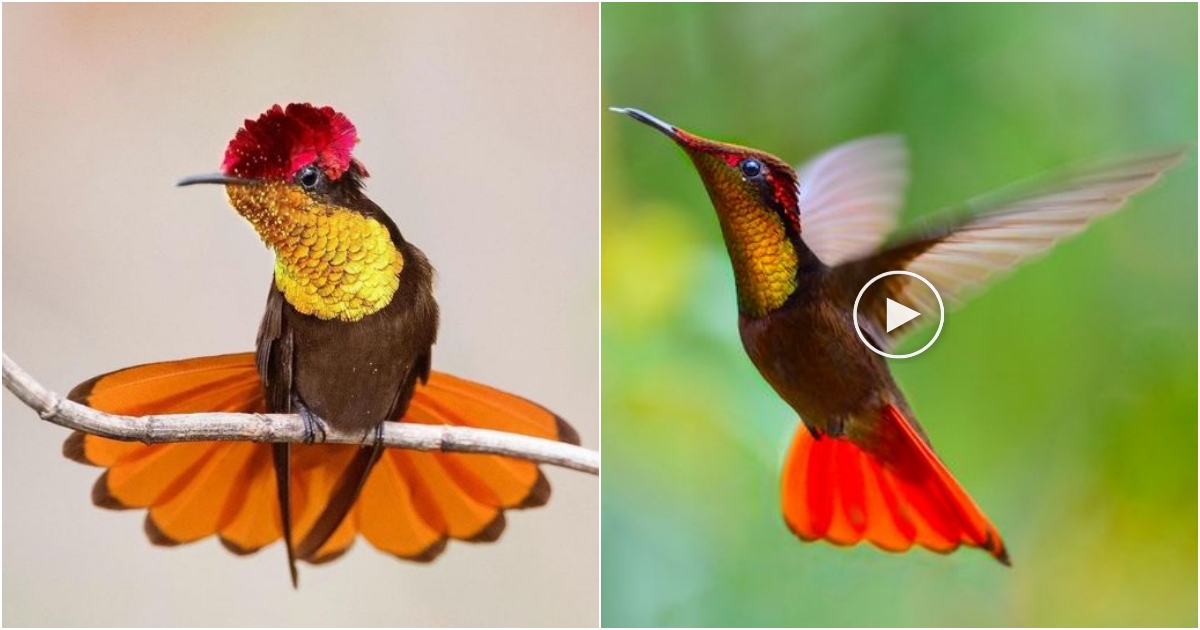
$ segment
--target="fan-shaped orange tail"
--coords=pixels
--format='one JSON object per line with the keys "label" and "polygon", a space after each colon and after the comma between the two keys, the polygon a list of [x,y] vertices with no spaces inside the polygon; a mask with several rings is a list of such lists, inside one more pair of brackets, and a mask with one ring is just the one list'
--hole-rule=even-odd
{"label": "fan-shaped orange tail", "polygon": [[887,551],[907,551],[914,543],[944,554],[963,544],[982,548],[1006,565],[1010,562],[998,532],[895,406],[884,407],[875,445],[869,451],[847,438],[824,436],[817,440],[804,426],[798,430],[785,464],[782,493],[785,520],[793,532],[806,541],[824,539],[839,545],[851,545],[866,540]]}
{"label": "fan-shaped orange tail", "polygon": [[[145,523],[149,539],[156,544],[177,545],[217,534],[226,547],[238,554],[252,553],[282,536],[270,444],[204,442],[147,445],[75,433],[64,443],[64,454],[78,461],[107,468],[92,490],[95,504],[112,509],[149,508]],[[353,509],[328,541],[307,560],[318,564],[344,554],[360,533],[378,549],[409,560],[430,561],[441,552],[449,538],[476,541],[494,541],[504,529],[504,509],[540,506],[549,499],[550,487],[535,463],[500,456],[418,452],[387,448],[370,475]],[[264,412],[265,406],[253,354],[245,353],[136,366],[97,377],[73,389],[69,398],[105,412],[130,415],[208,412]],[[417,388],[404,421],[490,428],[578,444],[576,432],[554,414],[522,398],[435,371],[426,385]],[[296,446],[292,449],[292,513],[299,538],[313,526],[358,447],[339,445]]]}

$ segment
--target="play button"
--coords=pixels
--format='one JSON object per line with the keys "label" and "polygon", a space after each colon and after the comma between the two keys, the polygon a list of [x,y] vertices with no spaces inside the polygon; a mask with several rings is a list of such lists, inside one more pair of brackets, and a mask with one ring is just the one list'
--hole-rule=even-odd
{"label": "play button", "polygon": [[[941,333],[945,318],[942,298],[933,284],[918,274],[903,269],[881,273],[867,282],[858,293],[853,306],[853,321],[858,338],[872,351],[882,356],[895,359],[910,358],[923,352],[931,346]],[[931,319],[936,308],[939,323],[925,344],[914,351],[902,354],[888,353],[894,345],[912,347],[928,334],[930,327],[919,325]],[[912,326],[905,325],[917,320]]]}
{"label": "play button", "polygon": [[886,301],[886,332],[890,333],[895,329],[919,316],[919,312],[905,306],[889,298]]}

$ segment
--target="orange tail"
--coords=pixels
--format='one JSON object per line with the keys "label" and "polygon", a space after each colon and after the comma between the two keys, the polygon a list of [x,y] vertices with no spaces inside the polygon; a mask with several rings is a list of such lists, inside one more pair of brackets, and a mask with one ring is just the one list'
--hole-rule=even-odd
{"label": "orange tail", "polygon": [[[98,506],[116,509],[148,508],[145,531],[154,544],[176,545],[218,534],[224,545],[236,554],[249,554],[282,537],[270,444],[239,443],[186,443],[147,445],[75,433],[64,444],[64,455],[81,462],[107,468],[94,487],[93,500]],[[308,561],[323,562],[344,554],[360,533],[377,548],[402,558],[424,561],[435,559],[449,538],[477,541],[494,541],[504,528],[504,509],[540,506],[548,500],[550,487],[535,463],[498,456],[416,452],[388,448],[374,468],[354,508],[329,540]],[[253,354],[246,353],[143,365],[99,376],[73,389],[69,398],[105,412],[129,415],[205,412],[264,412],[265,406]],[[557,416],[524,399],[472,382],[436,372],[416,392],[403,421],[480,427],[578,443],[577,433]],[[314,525],[357,447],[345,445],[294,446],[292,460],[292,512],[299,539]]]}
{"label": "orange tail", "polygon": [[937,552],[951,552],[961,544],[983,548],[1004,564],[1011,564],[998,532],[896,407],[888,405],[883,411],[876,444],[868,451],[849,439],[824,436],[817,440],[802,426],[794,439],[784,469],[782,498],[785,520],[792,531],[806,541],[825,539],[837,545],[854,545],[864,539],[887,551],[905,551],[915,543]]}

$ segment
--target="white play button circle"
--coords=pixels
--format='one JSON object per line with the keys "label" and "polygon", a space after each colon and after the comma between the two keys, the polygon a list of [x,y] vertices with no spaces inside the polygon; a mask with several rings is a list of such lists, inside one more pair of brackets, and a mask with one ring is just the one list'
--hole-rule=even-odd
{"label": "white play button circle", "polygon": [[[907,358],[918,355],[930,347],[941,333],[945,317],[943,301],[936,288],[925,278],[913,272],[902,270],[884,272],[873,278],[862,287],[855,300],[852,313],[854,326],[861,341],[874,352],[883,356],[896,359]],[[906,354],[892,354],[875,346],[862,329],[859,314],[859,307],[864,295],[873,284],[885,278],[896,275],[909,276],[920,283],[909,281],[897,295],[894,281],[886,285],[880,285],[879,290],[888,290],[890,294],[919,308],[924,308],[925,312],[913,308],[909,305],[886,296],[882,323],[888,334],[919,317],[928,317],[932,315],[932,304],[936,301],[938,312],[938,325],[936,331],[924,346],[917,350]],[[874,294],[867,302],[878,305],[879,294]],[[877,319],[868,319],[868,326],[876,325]],[[880,337],[878,328],[874,328],[874,337]],[[874,318],[880,317],[875,313]]]}
{"label": "white play button circle", "polygon": [[905,306],[887,297],[886,302],[886,332],[891,332],[898,327],[920,316],[919,312]]}

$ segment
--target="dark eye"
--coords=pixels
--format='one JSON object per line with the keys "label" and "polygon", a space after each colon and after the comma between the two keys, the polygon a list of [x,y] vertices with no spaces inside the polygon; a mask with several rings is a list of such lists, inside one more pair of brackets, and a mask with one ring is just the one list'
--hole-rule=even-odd
{"label": "dark eye", "polygon": [[739,163],[739,167],[743,175],[747,178],[752,179],[761,176],[763,172],[763,165],[757,160],[752,158],[748,158],[743,160]]}
{"label": "dark eye", "polygon": [[317,167],[309,165],[297,172],[295,180],[305,189],[312,190],[316,188],[322,179],[322,173]]}

